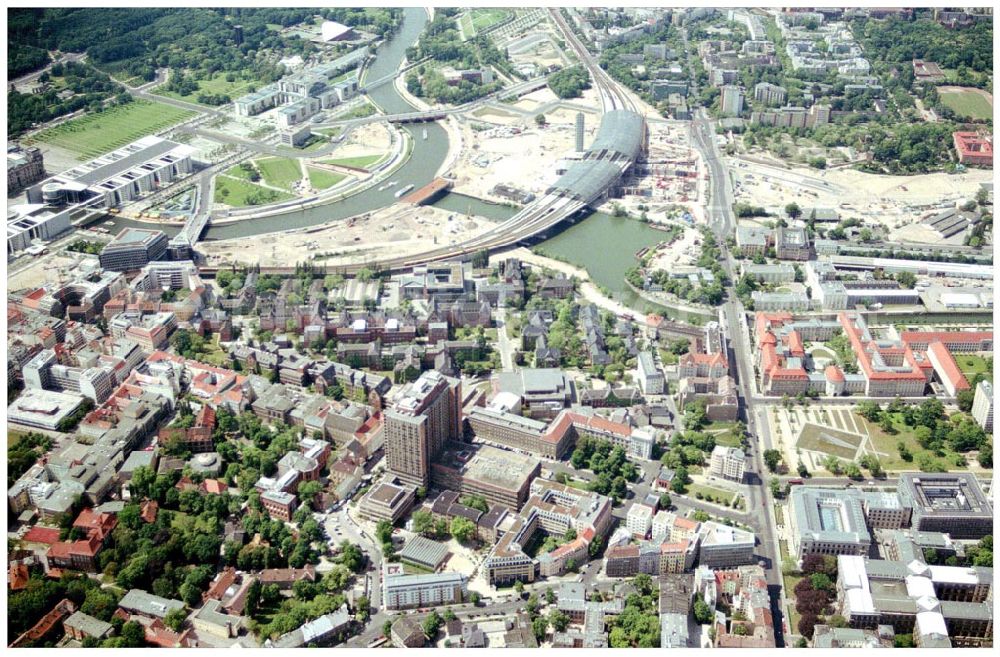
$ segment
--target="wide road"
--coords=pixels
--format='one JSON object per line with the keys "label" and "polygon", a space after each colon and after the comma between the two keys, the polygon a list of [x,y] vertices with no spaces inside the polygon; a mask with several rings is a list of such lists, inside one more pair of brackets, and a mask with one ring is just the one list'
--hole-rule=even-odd
{"label": "wide road", "polygon": [[763,558],[766,579],[771,597],[776,643],[781,648],[784,644],[783,596],[780,555],[774,511],[774,502],[766,485],[762,453],[771,446],[766,423],[758,419],[759,406],[752,387],[754,371],[750,357],[752,353],[745,330],[745,309],[735,293],[734,286],[736,267],[726,245],[727,238],[733,235],[736,226],[731,209],[733,196],[728,171],[721,158],[714,128],[704,109],[700,109],[692,125],[692,145],[698,149],[707,166],[709,178],[709,201],[706,209],[710,228],[717,237],[722,255],[722,266],[728,277],[727,292],[728,299],[723,306],[725,338],[729,346],[730,371],[737,381],[742,399],[741,416],[751,436],[757,437],[757,443],[751,450],[746,474],[748,511],[757,521],[750,526],[755,528],[759,542],[758,552]]}
{"label": "wide road", "polygon": [[704,109],[700,109],[691,127],[691,133],[693,144],[702,155],[708,170],[709,202],[706,210],[713,230],[722,242],[734,232],[735,224],[732,213],[732,201],[733,195],[728,170],[722,160],[717,141],[717,136]]}

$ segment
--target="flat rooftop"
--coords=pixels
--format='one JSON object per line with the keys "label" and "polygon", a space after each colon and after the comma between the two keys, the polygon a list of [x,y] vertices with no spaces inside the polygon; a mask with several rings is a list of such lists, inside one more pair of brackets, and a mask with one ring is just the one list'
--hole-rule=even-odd
{"label": "flat rooftop", "polygon": [[459,471],[464,478],[489,486],[514,491],[519,490],[541,461],[531,456],[499,449],[486,445],[474,445],[449,442],[438,458],[440,464],[451,469]]}
{"label": "flat rooftop", "polygon": [[975,476],[970,473],[910,473],[901,475],[899,483],[899,491],[903,500],[925,515],[975,515],[992,514],[992,509]]}

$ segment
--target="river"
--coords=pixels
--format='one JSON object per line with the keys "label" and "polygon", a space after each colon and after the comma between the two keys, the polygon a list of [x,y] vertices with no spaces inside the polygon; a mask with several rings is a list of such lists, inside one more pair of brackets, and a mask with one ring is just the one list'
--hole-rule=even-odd
{"label": "river", "polygon": [[[634,252],[663,240],[663,233],[637,221],[614,217],[601,213],[595,213],[540,244],[539,250],[587,270],[594,282],[609,291],[619,300],[640,312],[657,312],[678,319],[691,319],[688,313],[646,302],[631,291],[624,282],[624,273],[636,263]],[[322,224],[380,209],[395,203],[394,191],[411,184],[418,188],[432,181],[447,156],[449,146],[447,131],[436,122],[401,128],[409,133],[414,145],[412,155],[391,178],[399,184],[381,192],[369,189],[339,201],[309,209],[208,227],[204,239],[211,240],[246,238],[266,233],[298,229]],[[368,80],[379,79],[399,69],[410,46],[416,43],[428,19],[427,11],[418,7],[407,7],[399,32],[377,48],[375,57],[366,74]],[[512,216],[518,209],[509,206],[489,204],[475,198],[453,193],[444,195],[434,206],[458,213],[482,216],[500,222]],[[369,93],[370,99],[387,113],[401,113],[417,109],[398,93],[393,84],[384,84]],[[128,226],[149,228],[151,224],[110,216],[97,224],[114,223],[113,232]],[[171,237],[179,231],[179,227],[166,225],[157,227]],[[423,138],[424,128],[428,138]]]}
{"label": "river", "polygon": [[[448,134],[439,123],[423,123],[400,127],[409,134],[413,144],[413,155],[390,177],[399,184],[379,192],[375,187],[358,193],[345,199],[316,207],[226,224],[210,225],[203,236],[208,240],[220,240],[246,237],[267,233],[309,227],[374,211],[396,203],[395,191],[409,185],[419,188],[431,182],[446,159],[449,147]],[[398,32],[377,48],[375,56],[366,73],[366,80],[378,80],[398,70],[401,66],[408,48],[416,43],[428,19],[427,11],[418,7],[404,8],[403,21]],[[392,83],[386,83],[371,91],[368,98],[386,112],[392,114],[417,110],[401,96]],[[112,231],[129,226],[150,228],[149,224],[116,217],[108,217],[114,224]],[[180,231],[178,226],[162,226],[161,229],[171,237]],[[426,128],[427,138],[422,137]]]}

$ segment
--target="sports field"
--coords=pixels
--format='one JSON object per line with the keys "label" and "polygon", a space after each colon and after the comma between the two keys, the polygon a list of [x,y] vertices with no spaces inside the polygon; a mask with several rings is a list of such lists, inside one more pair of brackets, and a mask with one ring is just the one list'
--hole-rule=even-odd
{"label": "sports field", "polygon": [[308,176],[312,187],[318,190],[324,190],[335,185],[345,179],[347,175],[312,167],[307,167]]}
{"label": "sports field", "polygon": [[941,102],[960,116],[978,120],[986,120],[993,117],[992,99],[989,94],[979,89],[956,87],[940,87],[939,92]]}
{"label": "sports field", "polygon": [[496,8],[484,8],[482,9],[473,9],[459,17],[458,21],[458,27],[463,39],[467,40],[475,36],[480,31],[486,29],[499,22],[505,19],[509,13],[507,10]]}
{"label": "sports field", "polygon": [[80,160],[90,159],[125,145],[142,137],[158,132],[192,117],[196,113],[169,105],[141,100],[135,100],[128,104],[111,108],[99,113],[91,113],[45,130],[33,136],[28,142],[44,142],[77,153]]}
{"label": "sports field", "polygon": [[477,31],[485,29],[503,20],[510,13],[506,10],[497,8],[484,8],[482,9],[476,9],[472,10],[471,15],[472,23]]}
{"label": "sports field", "polygon": [[256,161],[257,166],[264,180],[267,184],[289,190],[291,190],[293,184],[301,180],[302,176],[298,161],[286,158],[266,158]]}

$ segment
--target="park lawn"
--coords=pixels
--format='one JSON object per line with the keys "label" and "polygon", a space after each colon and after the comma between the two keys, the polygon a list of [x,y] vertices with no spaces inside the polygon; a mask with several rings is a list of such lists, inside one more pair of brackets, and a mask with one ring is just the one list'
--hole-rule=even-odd
{"label": "park lawn", "polygon": [[987,360],[983,357],[975,355],[960,355],[955,355],[955,359],[961,371],[968,379],[972,379],[977,373],[983,373],[988,380],[992,381],[992,372],[988,366]]}
{"label": "park lawn", "polygon": [[223,172],[223,176],[224,175],[249,181],[250,174],[239,164],[237,164]]}
{"label": "park lawn", "polygon": [[206,351],[198,354],[198,360],[207,363],[217,366],[222,366],[230,362],[230,358],[227,352],[220,346],[220,338],[218,334],[213,334],[208,341],[205,342]]}
{"label": "park lawn", "polygon": [[471,11],[471,19],[472,25],[477,33],[503,20],[507,16],[509,12],[503,9],[495,8],[484,8],[482,9],[475,9]]}
{"label": "park lawn", "polygon": [[941,102],[962,117],[984,120],[992,118],[993,112],[991,103],[978,93],[961,91],[962,92],[941,92],[940,97]]}
{"label": "park lawn", "polygon": [[789,630],[793,633],[798,634],[798,623],[800,616],[795,608],[795,598],[794,589],[798,582],[802,580],[804,576],[788,575],[783,575],[783,583],[785,595],[789,602],[788,608],[789,612]]}
{"label": "park lawn", "polygon": [[159,103],[136,99],[128,104],[111,108],[99,113],[90,113],[62,124],[43,130],[27,141],[47,143],[79,154],[79,160],[91,159],[132,142],[140,138],[160,131],[194,116],[194,112]]}
{"label": "park lawn", "polygon": [[[214,202],[226,204],[235,207],[240,207],[270,203],[292,199],[293,195],[275,190],[269,189],[247,181],[219,175],[216,179]],[[253,194],[260,194],[264,202],[255,204],[248,202]],[[228,190],[228,194],[223,194],[223,190]]]}
{"label": "park lawn", "polygon": [[457,23],[462,40],[465,41],[470,39],[475,36],[475,32],[470,15],[467,11],[458,18]]}
{"label": "park lawn", "polygon": [[434,572],[432,569],[425,567],[421,565],[409,562],[403,562],[403,567],[404,573],[413,575],[424,574],[430,574]]}
{"label": "park lawn", "polygon": [[726,506],[730,505],[735,494],[721,489],[705,485],[696,484],[692,483],[687,486],[687,496],[694,498],[699,491],[707,502],[709,497],[719,500]]}
{"label": "park lawn", "polygon": [[366,100],[364,103],[345,112],[336,115],[336,120],[346,120],[369,117],[375,114],[377,110],[371,103]]}
{"label": "park lawn", "polygon": [[715,444],[727,447],[741,447],[741,442],[738,437],[734,435],[731,431],[727,431],[715,434],[714,433]]}
{"label": "park lawn", "polygon": [[328,128],[322,128],[314,130],[313,129],[313,133],[327,136],[332,138],[338,135],[342,132],[342,128],[335,126]]}
{"label": "park lawn", "polygon": [[373,155],[368,155],[327,160],[322,161],[323,164],[338,166],[343,166],[363,169],[367,169],[384,158],[384,154],[375,154]]}
{"label": "park lawn", "polygon": [[[914,428],[908,427],[903,423],[901,414],[893,414],[893,426],[898,433],[892,435],[883,431],[879,425],[871,423],[856,413],[855,418],[859,425],[863,425],[871,437],[871,442],[878,454],[879,459],[885,471],[919,471],[916,461],[917,454],[927,451],[916,440],[914,434]],[[945,445],[943,457],[934,457],[944,464],[948,470],[952,470],[956,467],[953,460],[957,455]],[[897,446],[899,442],[903,442],[914,457],[913,461],[907,462],[900,457]]]}
{"label": "park lawn", "polygon": [[311,186],[316,189],[323,190],[330,188],[345,179],[348,175],[307,166],[307,170]]}
{"label": "park lawn", "polygon": [[332,86],[340,82],[352,77],[356,77],[356,69],[347,71],[339,75],[332,79],[328,82],[328,86]]}
{"label": "park lawn", "polygon": [[233,100],[247,93],[252,86],[258,86],[259,82],[255,80],[236,79],[232,82],[227,81],[223,72],[215,74],[211,79],[195,80],[199,88],[188,96],[183,96],[173,91],[168,91],[161,86],[154,90],[154,94],[162,96],[199,104],[197,97],[202,93],[216,95],[226,94]]}
{"label": "park lawn", "polygon": [[280,187],[291,191],[293,184],[301,180],[302,176],[298,161],[292,159],[272,157],[257,160],[256,164],[265,182],[273,186]]}
{"label": "park lawn", "polygon": [[319,134],[313,134],[303,145],[295,147],[298,150],[309,152],[312,151],[316,151],[321,149],[329,144],[329,138]]}

